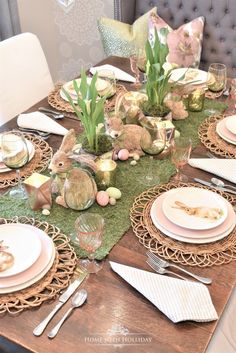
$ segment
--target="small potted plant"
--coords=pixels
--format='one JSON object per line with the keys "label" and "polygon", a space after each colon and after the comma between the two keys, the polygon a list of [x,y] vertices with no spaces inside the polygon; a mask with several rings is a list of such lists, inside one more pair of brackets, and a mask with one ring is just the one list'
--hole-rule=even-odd
{"label": "small potted plant", "polygon": [[82,144],[83,149],[91,153],[98,154],[106,152],[112,149],[112,145],[109,137],[105,135],[102,131],[104,126],[104,104],[106,100],[106,95],[102,96],[104,97],[99,96],[96,86],[97,80],[97,74],[94,75],[91,82],[87,82],[87,77],[85,71],[82,71],[80,84],[79,87],[76,80],[73,81],[73,86],[77,96],[77,102],[75,103],[72,99],[68,92],[64,88],[63,91],[73,108],[77,116],[81,121],[84,128],[85,138]]}
{"label": "small potted plant", "polygon": [[[146,69],[146,92],[148,100],[143,103],[142,106],[143,113],[146,115],[160,117],[166,119],[170,111],[165,102],[172,89],[173,85],[170,81],[171,71],[178,66],[168,63],[166,59],[169,52],[169,49],[167,43],[163,43],[160,39],[155,29],[154,41],[152,46],[149,41],[147,41],[145,51],[146,49],[146,56],[147,60]],[[161,38],[165,38],[166,34],[162,32],[168,31],[168,29],[161,29],[160,34]]]}

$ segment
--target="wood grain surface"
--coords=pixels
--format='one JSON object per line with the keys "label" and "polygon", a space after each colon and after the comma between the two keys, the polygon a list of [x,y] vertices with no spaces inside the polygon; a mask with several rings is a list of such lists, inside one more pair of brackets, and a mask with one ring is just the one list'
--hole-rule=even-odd
{"label": "wood grain surface", "polygon": [[[204,323],[185,322],[174,324],[145,298],[109,268],[109,260],[115,261],[125,264],[148,270],[145,260],[145,249],[138,240],[130,229],[113,249],[104,263],[103,269],[96,275],[90,275],[82,285],[88,292],[88,300],[84,306],[75,310],[70,318],[65,323],[55,339],[49,340],[46,335],[70,306],[69,301],[53,319],[41,337],[34,337],[32,331],[48,314],[56,304],[57,300],[43,305],[35,310],[28,310],[15,317],[7,315],[0,318],[0,335],[36,353],[77,353],[81,352],[86,353],[111,353],[115,352],[136,353],[204,353],[218,322]],[[221,316],[233,288],[236,278],[236,262],[229,263],[231,264],[201,269],[193,268],[198,275],[210,277],[214,280],[212,285],[208,287],[219,317]],[[185,172],[190,178],[198,177],[209,181],[211,174],[186,166]],[[128,60],[114,57],[105,61],[129,72]],[[77,132],[81,131],[80,123],[69,119],[65,119],[59,123],[68,128],[73,127]],[[60,136],[52,135],[48,141],[55,151],[62,141]],[[193,151],[192,156],[205,156],[207,150],[200,145]],[[1,128],[1,131],[16,127],[16,119],[14,119]],[[122,334],[111,335],[111,331],[121,327],[126,330],[126,335]],[[28,111],[32,111],[41,106],[49,107],[46,98]]]}

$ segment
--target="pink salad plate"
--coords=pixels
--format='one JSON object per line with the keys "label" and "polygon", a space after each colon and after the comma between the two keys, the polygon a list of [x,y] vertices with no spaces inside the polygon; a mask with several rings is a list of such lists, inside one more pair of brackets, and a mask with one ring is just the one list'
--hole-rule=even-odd
{"label": "pink salad plate", "polygon": [[219,121],[216,127],[216,131],[219,136],[227,142],[231,143],[232,144],[236,145],[236,135],[231,132],[231,130],[230,132],[226,126],[227,119],[231,118],[232,117],[227,117],[224,119]]}
{"label": "pink salad plate", "polygon": [[43,231],[33,226],[29,225],[21,224],[17,224],[24,227],[24,229],[29,229],[37,236],[40,241],[41,245],[41,250],[40,255],[35,263],[30,267],[26,270],[18,274],[2,278],[0,278],[0,294],[10,293],[26,288],[35,283],[39,280],[48,272],[52,265],[54,261],[56,252],[54,244],[51,238]]}
{"label": "pink salad plate", "polygon": [[227,200],[225,200],[228,214],[224,222],[214,228],[205,230],[193,230],[181,227],[171,222],[164,214],[162,208],[163,202],[166,196],[165,193],[157,198],[154,202],[151,208],[151,218],[156,228],[160,230],[166,235],[176,240],[189,243],[200,244],[208,243],[216,241],[222,239],[228,235],[234,229],[236,222],[236,216],[232,206]]}

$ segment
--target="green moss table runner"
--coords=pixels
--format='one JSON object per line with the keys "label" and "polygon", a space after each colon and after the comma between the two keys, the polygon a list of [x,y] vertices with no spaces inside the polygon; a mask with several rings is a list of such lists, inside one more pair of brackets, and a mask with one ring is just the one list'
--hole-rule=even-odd
{"label": "green moss table runner", "polygon": [[[104,258],[123,235],[130,228],[129,210],[133,203],[134,198],[146,189],[145,185],[138,182],[139,178],[148,168],[150,162],[148,157],[142,157],[135,166],[130,166],[130,160],[125,162],[118,162],[117,179],[117,187],[122,191],[122,198],[113,206],[109,205],[103,208],[95,204],[89,209],[89,212],[96,212],[102,215],[105,220],[105,231],[102,246],[97,250],[96,257],[100,259]],[[80,212],[70,209],[66,209],[54,203],[49,216],[42,215],[41,211],[34,212],[28,206],[26,201],[13,199],[8,196],[0,196],[0,217],[7,218],[11,218],[15,216],[22,216],[33,217],[40,220],[44,220],[59,227],[64,234],[69,235],[74,231],[74,223]],[[201,123],[206,117],[204,111],[196,113],[189,113],[189,117],[185,120],[174,122],[177,130],[179,130],[182,136],[188,136],[192,139],[194,148],[199,142],[198,135],[198,128]],[[153,172],[158,174],[162,183],[168,182],[171,176],[174,174],[175,170],[168,157],[165,160],[153,160]],[[213,108],[222,112],[226,107],[224,103],[207,100],[205,102],[205,109]],[[76,253],[80,257],[87,255],[81,250],[78,245],[74,244]]]}

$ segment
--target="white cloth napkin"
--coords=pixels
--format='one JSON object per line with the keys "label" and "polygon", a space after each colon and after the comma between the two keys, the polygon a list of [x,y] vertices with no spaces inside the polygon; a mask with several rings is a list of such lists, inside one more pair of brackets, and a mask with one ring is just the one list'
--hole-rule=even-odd
{"label": "white cloth napkin", "polygon": [[46,115],[40,112],[37,111],[35,112],[24,114],[20,114],[17,119],[17,123],[19,127],[33,129],[51,133],[61,135],[65,135],[68,131],[68,130]]}
{"label": "white cloth napkin", "polygon": [[104,65],[90,68],[90,72],[93,74],[100,70],[110,70],[114,72],[115,76],[116,79],[118,80],[130,82],[135,82],[135,78],[126,72],[114,66],[107,64]]}
{"label": "white cloth napkin", "polygon": [[211,158],[213,159],[205,158],[207,159],[203,158],[202,159],[198,158],[191,158],[188,162],[190,166],[201,169],[216,175],[230,181],[234,183],[236,183],[236,159],[221,159]]}
{"label": "white cloth napkin", "polygon": [[207,287],[203,284],[191,281],[186,281],[149,272],[110,261],[111,268],[142,294],[150,301],[163,313],[171,320],[175,323],[182,321],[189,320],[200,322],[206,322],[216,320],[218,316],[214,307]]}

